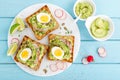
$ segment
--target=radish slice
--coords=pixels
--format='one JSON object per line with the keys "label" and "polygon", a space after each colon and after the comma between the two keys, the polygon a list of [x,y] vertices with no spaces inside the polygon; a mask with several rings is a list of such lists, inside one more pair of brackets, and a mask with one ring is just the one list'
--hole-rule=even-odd
{"label": "radish slice", "polygon": [[106,55],[106,51],[104,47],[100,47],[99,49],[98,47],[98,53],[100,57],[106,57],[107,53]]}
{"label": "radish slice", "polygon": [[88,64],[89,62],[88,63],[87,58],[83,58],[82,61],[83,64]]}
{"label": "radish slice", "polygon": [[51,71],[56,72],[58,69],[56,65],[55,64],[51,64],[49,67]]}
{"label": "radish slice", "polygon": [[60,9],[56,9],[54,12],[55,16],[60,19],[63,20],[65,20],[67,18],[67,14],[62,10]]}
{"label": "radish slice", "polygon": [[15,43],[19,44],[19,39],[17,38],[12,38],[11,43],[11,44],[17,42]]}
{"label": "radish slice", "polygon": [[67,64],[68,63],[64,62],[64,66],[62,70],[65,70],[67,68]]}
{"label": "radish slice", "polygon": [[56,9],[54,13],[57,18],[61,18],[63,15],[63,10],[59,9]]}
{"label": "radish slice", "polygon": [[64,12],[63,11],[63,16],[59,19],[64,20],[67,18],[67,14]]}
{"label": "radish slice", "polygon": [[63,70],[64,66],[64,63],[60,61],[56,63],[57,68],[61,70]]}

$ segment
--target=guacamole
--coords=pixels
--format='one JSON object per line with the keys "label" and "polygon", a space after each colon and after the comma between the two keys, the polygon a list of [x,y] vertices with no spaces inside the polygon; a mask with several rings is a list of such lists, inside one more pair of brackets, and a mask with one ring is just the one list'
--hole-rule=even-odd
{"label": "guacamole", "polygon": [[[40,60],[42,58],[44,49],[44,46],[40,45],[41,46],[34,45],[36,44],[34,43],[30,40],[25,40],[27,41],[23,41],[19,51],[18,50],[17,58],[19,61],[20,62],[26,64],[32,68],[34,68],[37,64],[36,60],[37,62],[38,60],[37,61],[38,57]],[[21,60],[20,55],[23,49],[25,49],[26,48],[30,48],[32,52],[32,54],[30,58],[26,61]],[[40,53],[39,57],[38,55],[38,50]],[[35,47],[37,46],[37,48]]]}
{"label": "guacamole", "polygon": [[40,23],[37,19],[37,15],[40,13],[35,14],[30,17],[28,21],[29,21],[29,24],[30,22],[33,27],[33,30],[36,35],[43,35],[44,34],[49,30],[53,29],[56,25],[56,23],[54,19],[53,19],[51,14],[45,10],[44,9],[40,12],[42,13],[46,13],[51,16],[51,19],[49,23]]}
{"label": "guacamole", "polygon": [[90,30],[93,36],[97,38],[103,38],[107,36],[109,29],[109,22],[108,21],[103,19],[99,17],[93,21],[90,27]]}
{"label": "guacamole", "polygon": [[87,2],[79,2],[75,7],[75,12],[78,17],[81,13],[81,15],[80,18],[85,19],[86,19],[93,14],[93,8],[91,4]]}
{"label": "guacamole", "polygon": [[[72,56],[72,54],[71,54],[69,46],[64,42],[62,41],[64,40],[66,40],[62,38],[62,40],[60,36],[56,36],[54,39],[50,40],[50,46],[49,44],[50,48],[50,51],[52,50],[51,49],[55,46],[57,46],[61,48],[64,52],[64,55],[62,59],[64,59],[69,60]],[[49,57],[51,58],[49,59],[56,59],[52,54],[52,53],[51,51],[50,53]],[[72,44],[69,40],[65,39],[70,42],[71,46]]]}

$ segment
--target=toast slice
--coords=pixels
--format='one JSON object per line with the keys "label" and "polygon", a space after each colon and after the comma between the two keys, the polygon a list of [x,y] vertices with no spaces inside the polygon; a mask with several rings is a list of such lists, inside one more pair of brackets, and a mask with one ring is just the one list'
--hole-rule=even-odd
{"label": "toast slice", "polygon": [[[49,42],[48,40],[49,44],[48,57],[49,60],[59,60],[68,62],[72,63],[73,62],[73,58],[74,44],[74,36],[70,35],[71,36],[64,36],[55,34],[51,34],[48,36]],[[60,51],[56,52],[58,51],[55,52],[55,50],[58,50],[54,47],[60,47],[57,49],[61,48],[62,49],[61,52],[62,52],[63,56],[59,53]],[[57,58],[56,55],[55,54],[57,54]]]}
{"label": "toast slice", "polygon": [[[44,55],[46,54],[48,48],[49,47],[45,45],[40,43],[33,40],[27,36],[24,36],[24,37],[16,54],[14,58],[15,61],[23,64],[36,71],[37,70],[39,69],[40,65]],[[23,50],[27,49],[25,50],[30,49],[31,51],[31,56],[30,54],[29,58],[24,57],[29,55],[26,54],[28,53],[23,53]],[[25,60],[26,59],[28,60]]]}
{"label": "toast slice", "polygon": [[[53,31],[58,28],[59,28],[59,25],[55,18],[53,17],[47,5],[44,6],[35,12],[31,15],[26,18],[26,22],[27,22],[29,26],[32,30],[35,36],[38,40],[40,40],[44,37],[49,33]],[[39,22],[38,18],[37,17],[40,13],[44,13],[50,16],[50,21],[47,23],[43,23]]]}

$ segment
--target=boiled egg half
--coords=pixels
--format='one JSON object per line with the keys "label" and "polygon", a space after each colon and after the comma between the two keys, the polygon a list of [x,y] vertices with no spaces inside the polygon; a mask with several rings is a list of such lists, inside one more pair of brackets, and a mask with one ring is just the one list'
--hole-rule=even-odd
{"label": "boiled egg half", "polygon": [[50,22],[51,17],[50,16],[49,14],[45,13],[39,13],[37,16],[37,21],[41,23],[46,23]]}
{"label": "boiled egg half", "polygon": [[64,55],[64,51],[59,47],[53,47],[52,50],[52,55],[56,58],[61,60],[62,59]]}
{"label": "boiled egg half", "polygon": [[25,50],[24,48],[20,54],[20,59],[23,61],[27,61],[31,56],[31,52],[32,52],[30,48],[25,48]]}

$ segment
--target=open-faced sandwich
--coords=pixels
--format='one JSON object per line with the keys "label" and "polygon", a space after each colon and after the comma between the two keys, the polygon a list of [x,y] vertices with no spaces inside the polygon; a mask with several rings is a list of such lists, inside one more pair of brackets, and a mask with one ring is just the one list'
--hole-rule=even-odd
{"label": "open-faced sandwich", "polygon": [[47,34],[56,29],[60,26],[59,25],[58,23],[52,15],[47,5],[44,6],[40,9],[31,15],[26,18],[26,22],[27,22],[29,26],[32,30],[34,33],[35,37],[39,40],[46,36]]}
{"label": "open-faced sandwich", "polygon": [[46,54],[48,47],[45,45],[35,41],[30,38],[26,36],[24,36],[23,41],[22,41],[20,46],[14,58],[14,60],[25,65],[34,70],[38,70],[39,68],[44,55]]}
{"label": "open-faced sandwich", "polygon": [[51,60],[60,60],[70,62],[72,63],[73,62],[73,58],[74,44],[74,36],[64,36],[53,34],[51,34],[48,36],[49,40],[49,46],[48,59]]}

